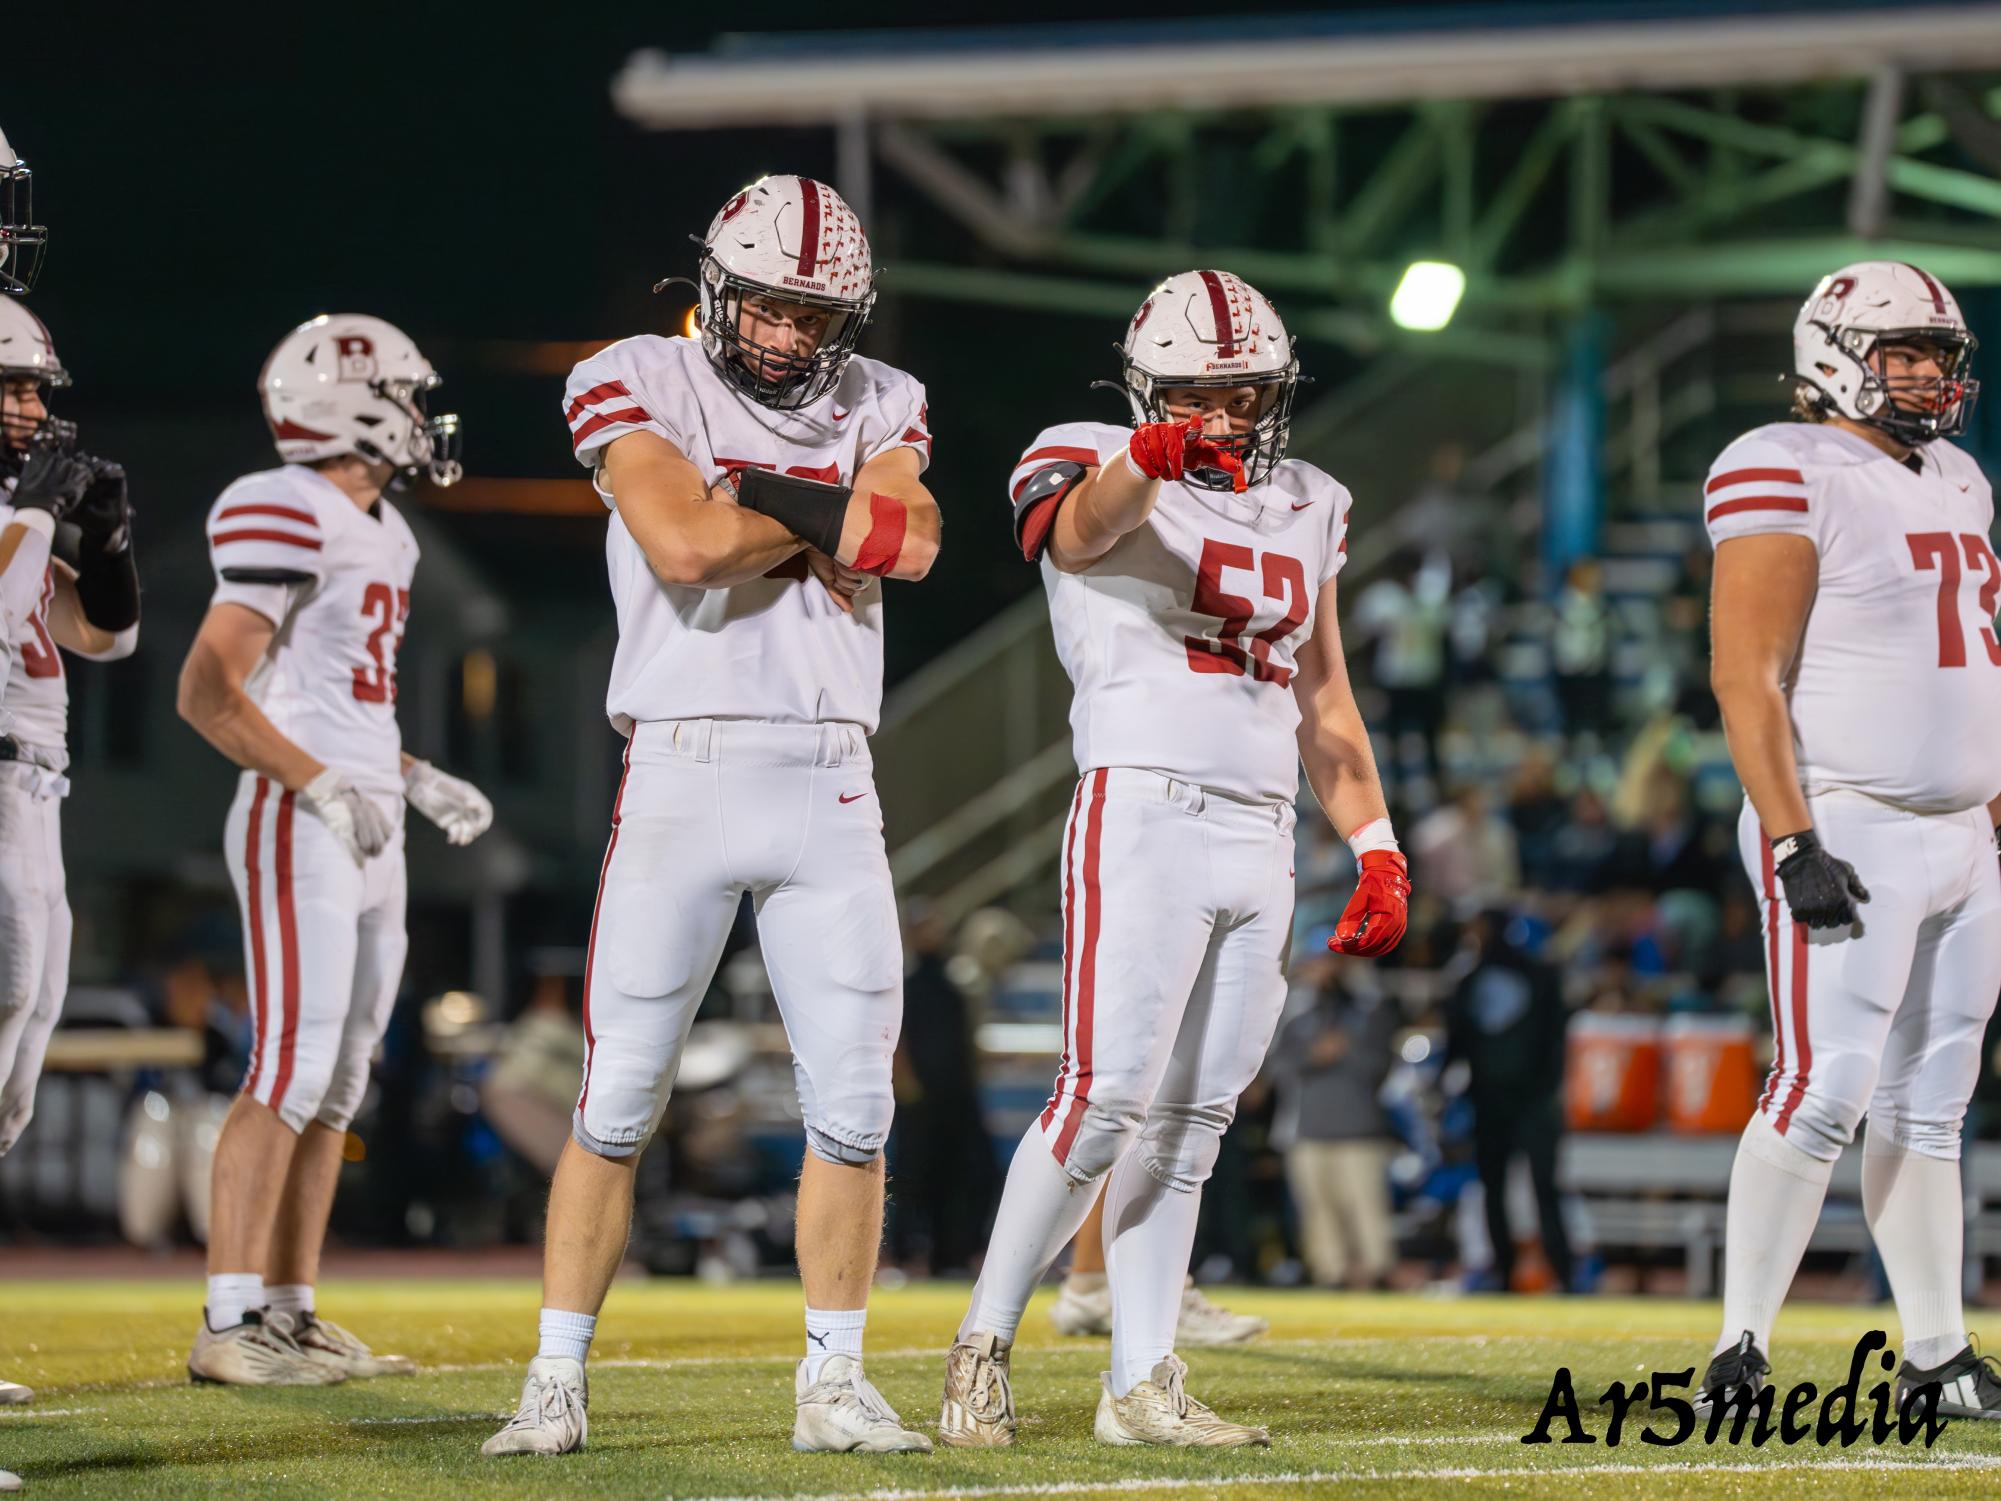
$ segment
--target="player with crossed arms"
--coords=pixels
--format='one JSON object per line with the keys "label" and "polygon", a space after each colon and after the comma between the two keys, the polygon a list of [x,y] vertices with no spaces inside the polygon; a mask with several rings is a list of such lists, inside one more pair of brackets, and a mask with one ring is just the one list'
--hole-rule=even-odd
{"label": "player with crossed arms", "polygon": [[1766,1384],[1770,1331],[1818,1218],[1834,1163],[1866,1113],[1862,1208],[1895,1296],[1904,1341],[1899,1403],[1920,1383],[1941,1383],[1940,1415],[2001,1420],[1996,1364],[1971,1347],[1961,1303],[1963,1117],[1982,1067],[1982,1035],[2001,991],[2001,871],[1997,871],[1993,820],[2001,810],[2001,648],[1994,625],[2001,570],[1988,538],[1995,517],[1990,485],[1974,461],[1946,439],[1963,431],[1978,389],[1967,373],[1975,342],[1947,289],[1920,267],[1874,260],[1823,277],[1794,323],[1797,417],[1749,431],[1722,451],[1704,487],[1705,520],[1715,547],[1712,678],[1733,760],[1747,795],[1738,830],[1746,870],[1763,899],[1775,1061],[1736,1154],[1727,1207],[1723,1329],[1700,1391],[1755,1394]]}
{"label": "player with crossed arms", "polygon": [[1282,1012],[1293,899],[1293,807],[1300,769],[1360,860],[1360,882],[1331,942],[1338,952],[1375,955],[1395,947],[1406,926],[1409,884],[1339,645],[1335,579],[1345,560],[1349,492],[1317,468],[1284,457],[1298,366],[1290,337],[1267,299],[1227,271],[1172,276],[1142,303],[1123,341],[1124,384],[1135,424],[1065,423],[1043,431],[1010,477],[1016,539],[1026,559],[1040,562],[1059,654],[1075,686],[1071,715],[1080,780],[1063,841],[1065,1047],[1053,1095],[1014,1155],[984,1268],[947,1360],[940,1430],[948,1445],[1005,1446],[1016,1437],[1009,1350],[1029,1295],[1088,1214],[1104,1178],[1104,1260],[1112,1292],[1112,1369],[1105,1374],[1094,1429],[1105,1443],[1222,1446],[1269,1443],[1266,1429],[1227,1422],[1185,1391],[1186,1367],[1173,1350],[1202,1191],[1240,1094],[1256,1077]]}
{"label": "player with crossed arms", "polygon": [[414,1370],[407,1358],[378,1354],[316,1311],[314,1286],[346,1138],[398,988],[407,951],[403,805],[406,800],[463,846],[489,827],[492,806],[475,788],[402,751],[397,716],[397,664],[419,547],[387,493],[421,474],[444,486],[458,480],[456,417],[425,415],[424,398],[440,380],[408,336],[377,317],[332,314],[303,323],[273,350],[258,384],[283,467],[240,477],[212,505],[206,527],[217,587],[180,675],[179,712],[209,743],[243,770],[225,828],[225,852],[242,913],[256,1037],[249,1070],[215,1147],[205,1315],[187,1364],[195,1381],[247,1385],[318,1385]]}
{"label": "player with crossed arms", "polygon": [[907,374],[853,353],[876,296],[868,243],[852,211],[826,184],[777,175],[753,184],[721,208],[703,241],[700,338],[630,337],[578,365],[564,397],[574,451],[612,511],[605,549],[620,631],[606,706],[627,747],[585,967],[586,1066],[573,1126],[550,1191],[539,1343],[515,1418],[483,1446],[488,1455],[564,1453],[587,1439],[586,1360],[601,1305],[627,1245],[636,1161],[663,1114],[683,1046],[745,892],[753,899],[762,953],[791,1045],[806,1137],[795,1237],[806,1301],[806,1352],[795,1373],[795,1449],[928,1451],[929,1440],[904,1426],[862,1371],[862,1337],[883,1217],[883,1147],[892,1119],[891,1061],[902,1019],[903,957],[867,738],[880,719],[884,579],[921,579],[938,550],[939,510],[920,477],[930,455],[923,387]]}

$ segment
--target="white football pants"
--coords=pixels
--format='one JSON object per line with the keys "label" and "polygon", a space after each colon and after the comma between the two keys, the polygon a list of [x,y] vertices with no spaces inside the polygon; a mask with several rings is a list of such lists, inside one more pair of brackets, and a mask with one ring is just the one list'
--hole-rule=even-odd
{"label": "white football pants", "polygon": [[1910,1152],[1957,1160],[1963,1117],[1980,1072],[1982,1035],[2001,992],[2001,868],[1985,807],[1945,816],[1910,813],[1853,792],[1828,792],[1808,800],[1815,832],[1826,851],[1852,865],[1870,894],[1851,930],[1810,930],[1792,920],[1776,877],[1768,839],[1747,801],[1739,822],[1740,853],[1762,900],[1775,1038],[1773,1066],[1757,1105],[1776,1131],[1801,1150],[1825,1161],[1837,1157],[1866,1113],[1872,1130]]}
{"label": "white football pants", "polygon": [[643,1148],[662,1118],[692,1020],[712,979],[744,892],[753,899],[762,954],[791,1047],[808,1148],[825,1160],[860,1165],[879,1155],[893,1116],[891,1062],[901,1025],[903,969],[899,928],[866,736],[850,724],[782,724],[737,719],[641,722],[630,738],[594,915],[585,977],[587,1060],[572,1132],[580,1145],[602,1156],[625,1157]]}
{"label": "white football pants", "polygon": [[0,762],[0,1156],[13,1146],[30,1120],[44,1057],[66,995],[72,931],[60,837],[60,806],[68,784],[61,775],[24,762]]}
{"label": "white football pants", "polygon": [[374,1051],[386,1028],[407,954],[403,800],[384,794],[369,794],[391,818],[395,831],[388,845],[361,867],[318,817],[296,806],[296,794],[265,777],[245,772],[225,825],[225,851],[243,922],[255,1044],[243,1088],[297,1131],[315,1120],[344,1132],[361,1105]]}

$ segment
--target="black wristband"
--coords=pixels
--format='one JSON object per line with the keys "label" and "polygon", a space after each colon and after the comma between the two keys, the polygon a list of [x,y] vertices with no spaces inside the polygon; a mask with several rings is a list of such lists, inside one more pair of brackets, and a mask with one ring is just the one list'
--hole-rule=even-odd
{"label": "black wristband", "polygon": [[140,612],[140,592],[133,546],[129,545],[115,554],[86,548],[75,586],[85,619],[99,629],[117,632],[137,624]]}
{"label": "black wristband", "polygon": [[1809,854],[1819,849],[1817,837],[1813,829],[1809,828],[1793,834],[1771,838],[1769,843],[1776,861],[1780,866],[1802,854]]}
{"label": "black wristband", "polygon": [[810,545],[832,558],[837,552],[851,492],[849,488],[761,469],[746,468],[740,472],[737,491],[740,506],[770,516]]}

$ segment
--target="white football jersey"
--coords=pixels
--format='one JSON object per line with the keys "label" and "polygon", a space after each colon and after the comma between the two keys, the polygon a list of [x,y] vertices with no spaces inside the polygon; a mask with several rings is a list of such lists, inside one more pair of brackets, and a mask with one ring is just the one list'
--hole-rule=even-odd
{"label": "white football jersey", "polygon": [[[4,696],[0,698],[9,735],[45,753],[42,758],[59,766],[67,763],[66,741],[68,694],[65,662],[49,630],[48,615],[54,596],[55,578],[52,564],[45,571],[39,602],[7,641],[8,657]],[[0,504],[0,531],[16,514],[10,505]]]}
{"label": "white football jersey", "polygon": [[1950,813],[1982,805],[2001,792],[2001,652],[1994,626],[2001,568],[1988,538],[1995,514],[1990,485],[1970,456],[1942,440],[1918,449],[1918,473],[1861,438],[1832,426],[1781,421],[1753,430],[1727,446],[1709,474],[1702,503],[1712,543],[1766,532],[1805,536],[1819,551],[1819,579],[1788,694],[1799,773],[1805,792],[1851,789],[1913,812]]}
{"label": "white football jersey", "polygon": [[[797,557],[760,579],[718,590],[662,584],[613,507],[605,548],[620,633],[607,695],[607,714],[622,734],[635,722],[708,717],[799,723],[846,721],[872,733],[878,723],[882,688],[882,590],[874,579],[855,596],[853,614],[842,611]],[[923,467],[931,453],[924,388],[911,377],[877,361],[853,356],[831,393],[799,411],[771,411],[721,380],[696,340],[645,335],[622,340],[576,366],[565,390],[565,412],[578,460],[596,471],[608,444],[627,433],[645,430],[666,438],[711,482],[748,466],[849,485],[865,462],[899,447],[914,448]]]}
{"label": "white football jersey", "polygon": [[[249,695],[285,737],[360,787],[402,797],[400,733],[396,717],[397,655],[410,607],[410,589],[420,550],[406,522],[385,497],[367,514],[333,483],[308,466],[290,465],[241,477],[225,490],[209,512],[206,535],[218,582],[211,603],[238,602],[264,615],[278,627],[265,656],[246,685]],[[275,582],[284,575],[300,575],[296,583]]]}
{"label": "white football jersey", "polygon": [[[1104,557],[1082,573],[1063,573],[1044,554],[1041,563],[1058,654],[1074,684],[1070,715],[1078,770],[1122,767],[1148,769],[1241,797],[1291,802],[1298,792],[1298,704],[1292,688],[1298,646],[1313,635],[1319,592],[1345,563],[1350,492],[1304,460],[1285,460],[1260,484],[1239,495],[1164,482],[1148,524],[1120,539]],[[1008,483],[1011,500],[1039,469],[1063,459],[1091,466],[1121,462],[1133,430],[1103,423],[1070,423],[1045,429],[1018,462]]]}

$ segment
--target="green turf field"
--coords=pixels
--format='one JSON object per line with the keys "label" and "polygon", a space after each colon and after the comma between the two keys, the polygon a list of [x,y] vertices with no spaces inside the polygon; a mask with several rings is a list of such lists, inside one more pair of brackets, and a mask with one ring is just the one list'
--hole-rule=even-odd
{"label": "green turf field", "polygon": [[[717,1289],[688,1282],[630,1281],[614,1290],[594,1359],[590,1447],[564,1459],[481,1460],[477,1446],[512,1409],[538,1303],[532,1283],[418,1281],[329,1284],[322,1308],[376,1344],[426,1361],[426,1374],[322,1390],[259,1392],[189,1387],[182,1368],[198,1287],[150,1282],[0,1283],[0,1373],[40,1389],[35,1405],[0,1411],[0,1467],[21,1471],[35,1497],[537,1497],[1169,1495],[1241,1498],[1306,1494],[1429,1497],[1449,1487],[1522,1497],[1980,1496],[2001,1479],[2001,1433],[1953,1424],[1932,1451],[1863,1442],[1852,1449],[1641,1445],[1633,1418],[1618,1448],[1604,1446],[1605,1416],[1586,1408],[1598,1445],[1524,1447],[1556,1366],[1569,1364],[1586,1403],[1613,1381],[1697,1363],[1714,1330],[1714,1306],[1669,1300],[1429,1299],[1230,1291],[1226,1302],[1271,1317],[1271,1337],[1239,1352],[1193,1352],[1190,1389],[1229,1416],[1269,1423],[1272,1449],[1223,1453],[1115,1450],[1093,1442],[1089,1424],[1107,1342],[1056,1338],[1039,1301],[1026,1320],[1014,1367],[1023,1434],[1012,1452],[902,1456],[796,1455],[789,1450],[791,1374],[799,1345],[797,1291],[786,1282]],[[964,1306],[964,1287],[922,1286],[879,1295],[871,1318],[869,1372],[913,1427],[935,1423],[944,1342]],[[1803,1308],[1780,1323],[1778,1380],[1840,1382],[1866,1315],[1851,1308]]]}

